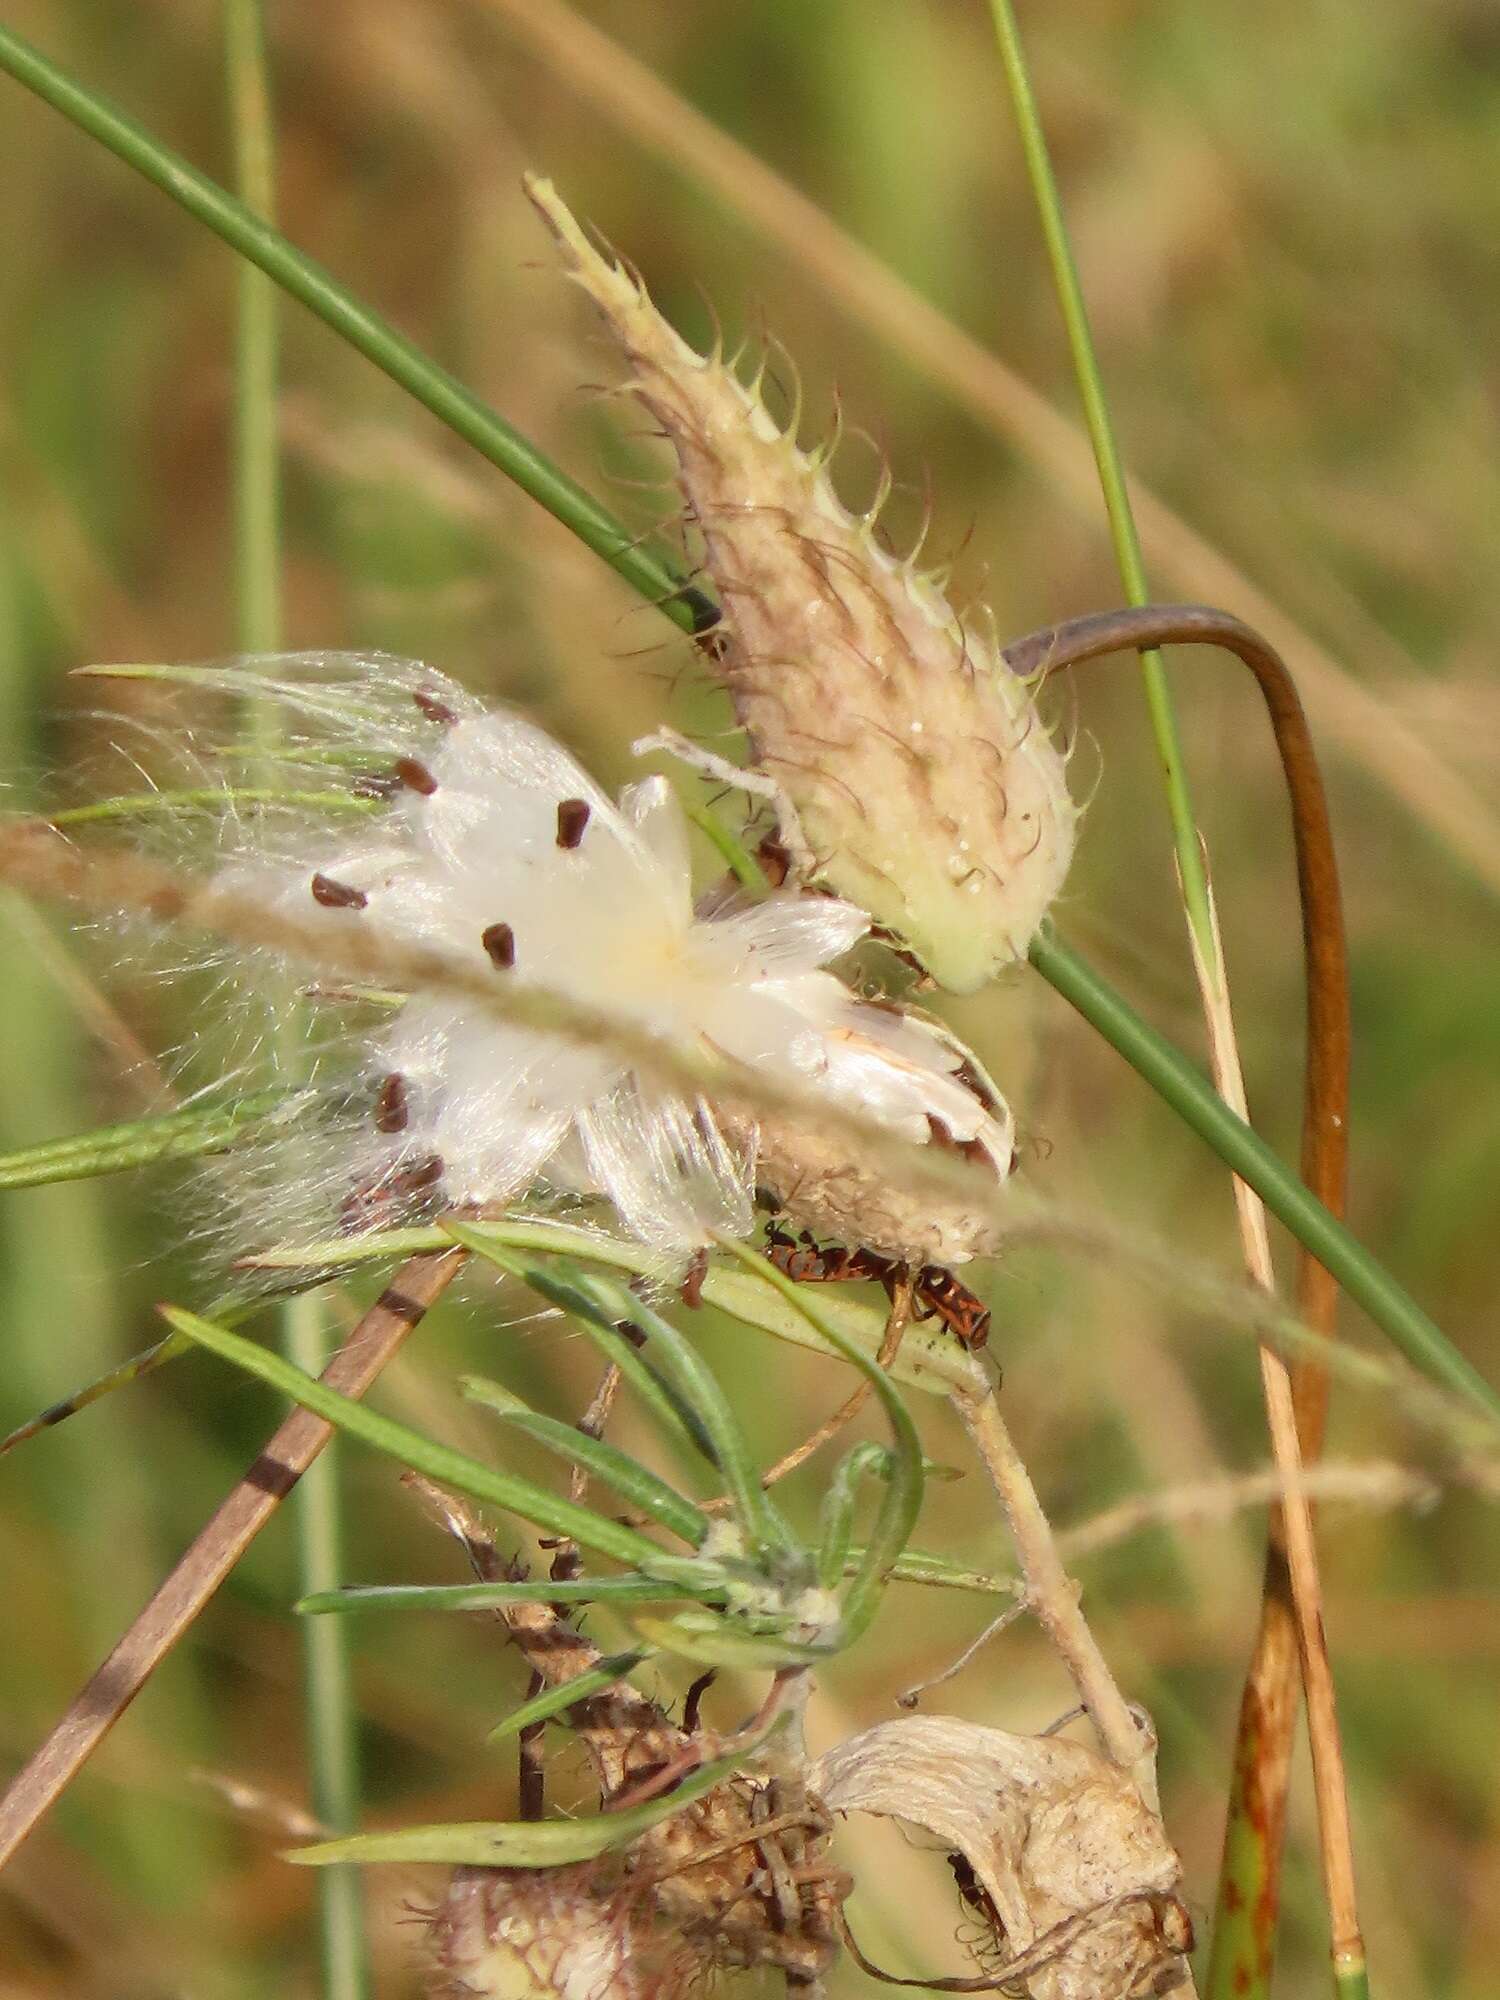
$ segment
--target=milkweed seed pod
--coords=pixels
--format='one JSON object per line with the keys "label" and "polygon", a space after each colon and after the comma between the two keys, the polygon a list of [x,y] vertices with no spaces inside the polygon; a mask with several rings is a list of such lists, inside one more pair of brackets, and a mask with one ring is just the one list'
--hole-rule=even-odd
{"label": "milkweed seed pod", "polygon": [[[910,1143],[957,1150],[982,1165],[997,1188],[1012,1170],[1011,1114],[964,1049],[930,1021],[858,999],[827,966],[868,932],[868,916],[847,901],[792,890],[695,909],[687,821],[667,780],[652,777],[609,799],[558,743],[518,714],[489,707],[420,663],[370,655],[313,654],[177,671],[197,689],[253,697],[282,716],[276,796],[305,801],[308,770],[318,773],[321,818],[296,805],[238,810],[228,788],[210,887],[328,937],[328,954],[434,954],[482,989],[383,990],[375,1007],[320,1034],[318,1075],[345,1078],[346,1117],[325,1138],[318,1193],[340,1196],[348,1229],[388,1222],[410,1207],[466,1205],[495,1213],[534,1195],[606,1198],[626,1230],[670,1263],[687,1259],[716,1230],[749,1235],[756,1175],[763,1161],[793,1219],[906,1261],[956,1263],[993,1246],[998,1226],[982,1201],[904,1197],[815,1116],[819,1103],[864,1117]],[[534,985],[676,1047],[729,1059],[734,1074],[808,1101],[811,1117],[766,1122],[650,1080],[606,1042],[587,1045],[504,1016],[503,997]],[[300,1131],[281,1159],[283,1208],[311,1149]]]}
{"label": "milkweed seed pod", "polygon": [[1062,1737],[1027,1737],[943,1716],[915,1716],[874,1726],[834,1746],[813,1769],[810,1786],[828,1810],[890,1816],[938,1837],[964,1860],[970,1909],[986,1918],[991,1932],[979,1949],[991,1975],[1038,2000],[1139,2000],[1192,1995],[1185,1956],[1193,1947],[1192,1924],[1180,1897],[1181,1868],[1155,1812],[1144,1802],[1130,1775],[1088,1746]]}
{"label": "milkweed seed pod", "polygon": [[1024,953],[1069,869],[1077,812],[1067,790],[1063,758],[1037,713],[1034,686],[1009,671],[990,632],[956,612],[931,576],[882,548],[874,527],[882,499],[863,516],[845,510],[828,475],[828,453],[798,447],[796,413],[783,430],[718,351],[699,356],[655,311],[640,281],[597,251],[547,180],[528,178],[526,189],[558,242],[567,271],[595,303],[630,365],[629,388],[672,440],[683,494],[724,609],[720,666],[757,767],[784,795],[780,833],[800,872],[860,906],[904,944],[943,986],[971,992]]}

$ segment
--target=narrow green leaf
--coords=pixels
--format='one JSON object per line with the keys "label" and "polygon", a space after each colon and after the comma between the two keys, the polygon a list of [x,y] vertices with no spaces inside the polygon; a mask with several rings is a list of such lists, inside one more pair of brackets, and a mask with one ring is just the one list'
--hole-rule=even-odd
{"label": "narrow green leaf", "polygon": [[[244,1269],[328,1271],[440,1247],[456,1239],[484,1257],[490,1248],[554,1251],[617,1270],[640,1273],[650,1267],[649,1253],[641,1246],[597,1231],[561,1223],[519,1220],[445,1225],[328,1239],[309,1245],[278,1247],[241,1260]],[[780,1340],[823,1355],[838,1353],[805,1316],[742,1269],[714,1267],[705,1275],[702,1293],[704,1303]],[[981,1363],[935,1322],[910,1326],[890,1372],[898,1382],[946,1398],[954,1387],[982,1388],[986,1380]],[[879,1350],[885,1316],[851,1297],[829,1296],[823,1308],[840,1330],[872,1356]],[[513,1263],[501,1267],[519,1276]]]}
{"label": "narrow green leaf", "polygon": [[463,1396],[490,1408],[503,1420],[573,1464],[580,1467],[694,1547],[700,1547],[710,1528],[710,1516],[677,1493],[666,1481],[605,1440],[593,1438],[572,1425],[529,1409],[510,1391],[484,1377],[469,1375],[459,1378]]}
{"label": "narrow green leaf", "polygon": [[455,1823],[358,1836],[285,1852],[284,1858],[297,1864],[319,1866],[343,1862],[530,1868],[560,1866],[592,1859],[628,1842],[692,1804],[730,1776],[753,1754],[763,1736],[732,1755],[708,1763],[681,1781],[670,1794],[636,1807],[577,1820],[526,1823]]}
{"label": "narrow green leaf", "polygon": [[724,1622],[713,1624],[638,1615],[632,1620],[638,1632],[659,1650],[673,1654],[695,1665],[755,1672],[777,1670],[786,1665],[826,1663],[841,1642],[835,1638],[820,1644],[797,1642],[772,1634],[757,1636]]}
{"label": "narrow green leaf", "polygon": [[862,1564],[845,1591],[841,1637],[845,1645],[861,1634],[873,1618],[888,1572],[906,1544],[920,1511],[924,1489],[922,1452],[913,1419],[886,1371],[834,1325],[819,1302],[808,1296],[814,1288],[797,1284],[750,1248],[720,1233],[717,1240],[761,1279],[786,1297],[870,1382],[892,1428],[896,1449],[892,1472]]}
{"label": "narrow green leaf", "polygon": [[[593,1312],[579,1315],[584,1331],[627,1382],[669,1437],[711,1455],[711,1449],[696,1414],[671,1385],[663,1381],[638,1349],[608,1320]],[[533,1240],[528,1225],[483,1225],[448,1221],[442,1226],[446,1239],[458,1242],[508,1275],[525,1280],[533,1264],[510,1253],[509,1246],[529,1247]],[[615,1242],[581,1230],[558,1231],[543,1224],[537,1231],[537,1248],[588,1251],[599,1244],[606,1253],[614,1251]],[[644,1265],[646,1254],[641,1246],[622,1246]]]}
{"label": "narrow green leaf", "polygon": [[543,1577],[518,1582],[482,1582],[454,1585],[392,1585],[352,1587],[309,1594],[293,1606],[299,1614],[312,1615],[410,1610],[476,1613],[524,1603],[633,1604],[666,1603],[685,1598],[715,1599],[724,1596],[723,1584],[678,1584],[645,1574],[556,1580]]}
{"label": "narrow green leaf", "polygon": [[711,1443],[713,1457],[734,1500],[737,1514],[757,1549],[788,1551],[798,1546],[788,1524],[763,1488],[750,1451],[748,1440],[719,1384],[694,1347],[671,1323],[622,1285],[564,1265],[555,1273],[539,1266],[527,1280],[545,1296],[581,1301],[568,1309],[593,1312],[609,1323],[627,1320],[648,1336],[667,1376],[699,1418]]}
{"label": "narrow green leaf", "polygon": [[855,1446],[836,1466],[821,1507],[818,1561],[819,1582],[827,1589],[832,1589],[842,1580],[848,1563],[852,1541],[854,1505],[858,1486],[867,1475],[890,1479],[895,1455],[887,1448],[866,1440]]}
{"label": "narrow green leaf", "polygon": [[163,1161],[187,1159],[225,1150],[254,1127],[274,1117],[285,1124],[313,1109],[318,1100],[315,1092],[283,1086],[256,1091],[230,1102],[195,1105],[156,1117],[114,1124],[0,1155],[0,1190],[89,1178]]}
{"label": "narrow green leaf", "polygon": [[[907,1548],[890,1570],[892,1580],[954,1589],[980,1595],[1013,1596],[1021,1594],[1023,1586],[1018,1575],[997,1575],[977,1570],[944,1557]],[[856,1546],[850,1550],[849,1560],[857,1564],[863,1557],[865,1552]]]}
{"label": "narrow green leaf", "polygon": [[[648,1336],[670,1385],[682,1397],[706,1435],[710,1452],[736,1502],[740,1516],[758,1546],[785,1550],[795,1546],[790,1530],[762,1488],[751,1459],[748,1442],[718,1384],[691,1344],[668,1322],[620,1284],[599,1277],[561,1260],[550,1266],[519,1256],[508,1257],[492,1248],[486,1255],[524,1280],[536,1291],[586,1323],[613,1331],[627,1320]],[[464,1242],[469,1233],[463,1226],[445,1224],[455,1241]]]}
{"label": "narrow green leaf", "polygon": [[488,1733],[486,1740],[490,1745],[509,1740],[534,1723],[552,1719],[591,1697],[605,1693],[654,1655],[649,1648],[639,1648],[603,1658],[597,1666],[561,1684],[545,1689],[510,1713]]}
{"label": "narrow green leaf", "polygon": [[655,1544],[642,1535],[517,1476],[496,1471],[338,1393],[275,1354],[184,1309],[164,1305],[158,1309],[174,1330],[278,1389],[334,1425],[437,1482],[518,1515],[549,1534],[559,1535],[634,1567],[660,1553]]}
{"label": "narrow green leaf", "polygon": [[177,1334],[172,1334],[151,1347],[121,1363],[47,1408],[0,1440],[0,1456],[75,1415],[110,1393],[134,1383],[191,1348],[192,1343]]}

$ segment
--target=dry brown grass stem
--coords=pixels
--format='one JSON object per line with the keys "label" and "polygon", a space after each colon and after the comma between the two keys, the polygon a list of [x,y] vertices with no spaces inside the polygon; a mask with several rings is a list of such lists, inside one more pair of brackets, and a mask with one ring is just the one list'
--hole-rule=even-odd
{"label": "dry brown grass stem", "polygon": [[[554,72],[559,80],[673,168],[699,184],[814,281],[820,299],[867,327],[983,424],[1017,448],[1090,523],[1099,521],[1098,475],[1085,433],[1012,369],[957,326],[750,150],[723,132],[631,54],[560,0],[464,0],[494,18]],[[1233,606],[1287,656],[1317,722],[1350,759],[1364,767],[1495,890],[1500,890],[1500,820],[1477,790],[1374,690],[1368,689],[1232,562],[1149,488],[1132,479],[1130,493],[1146,555],[1153,569],[1196,597]]]}
{"label": "dry brown grass stem", "polygon": [[[48,1811],[201,1611],[251,1542],[334,1434],[330,1424],[300,1406],[287,1418],[198,1534],[151,1599],[0,1799],[0,1869]],[[460,1269],[466,1253],[456,1250],[418,1256],[404,1264],[328,1363],[322,1381],[346,1396],[361,1397]]]}
{"label": "dry brown grass stem", "polygon": [[1065,1666],[1108,1757],[1131,1776],[1143,1800],[1158,1811],[1154,1758],[1156,1745],[1125,1700],[1083,1614],[1077,1590],[1065,1571],[1056,1537],[1002,1415],[996,1390],[954,1393],[952,1402],[986,1470],[1007,1521],[1021,1571],[1026,1601]]}
{"label": "dry brown grass stem", "polygon": [[[1291,1370],[1285,1359],[1263,1342],[1260,1364],[1273,1456],[1283,1483],[1278,1512],[1287,1562],[1312,1757],[1320,1849],[1335,1964],[1363,1962],[1363,1946],[1358,1911],[1347,1784],[1327,1636],[1311,1504],[1304,1481],[1302,1444]],[[1231,1109],[1248,1122],[1248,1105],[1215,914],[1212,908],[1216,964],[1212,968],[1194,946],[1194,960],[1202,996],[1215,1084]],[[1232,1184],[1246,1261],[1252,1281],[1269,1296],[1275,1296],[1276,1282],[1264,1205],[1251,1188],[1237,1177]],[[1283,1702],[1289,1698],[1285,1671],[1274,1681],[1274,1691]],[[1279,1841],[1268,1879],[1277,1886]],[[1309,1439],[1314,1454],[1321,1437]],[[1274,1735],[1268,1748],[1279,1748]]]}

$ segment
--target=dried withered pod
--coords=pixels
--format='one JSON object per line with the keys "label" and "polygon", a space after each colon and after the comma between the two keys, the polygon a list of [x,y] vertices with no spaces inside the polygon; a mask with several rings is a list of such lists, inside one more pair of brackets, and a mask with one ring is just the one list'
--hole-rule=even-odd
{"label": "dried withered pod", "polygon": [[[211,885],[328,933],[331,961],[341,944],[437,953],[501,998],[535,985],[676,1046],[728,1059],[737,1074],[868,1119],[912,1144],[956,1151],[984,1167],[997,1189],[1012,1169],[1012,1117],[973,1057],[935,1022],[858,998],[828,966],[868,932],[869,916],[851,903],[787,886],[758,901],[717,897],[695,907],[686,818],[668,781],[650,777],[610,799],[559,744],[518,714],[486,705],[421,663],[373,655],[309,654],[160,672],[198,689],[253,698],[279,715],[277,752],[254,751],[254,788],[217,761],[224,804],[215,825]],[[829,1124],[757,1117],[651,1082],[607,1044],[584,1045],[508,1018],[484,996],[438,988],[363,995],[375,1004],[312,1027],[319,1076],[343,1081],[347,1116],[317,1138],[299,1127],[271,1175],[286,1227],[327,1226],[327,1208],[341,1199],[347,1229],[383,1223],[422,1204],[497,1212],[532,1196],[605,1197],[628,1233],[679,1266],[717,1231],[749,1235],[756,1184],[771,1185],[793,1221],[912,1263],[954,1264],[994,1247],[998,1223],[982,1199],[905,1195]]]}
{"label": "dried withered pod", "polygon": [[836,495],[825,451],[799,448],[797,410],[783,429],[719,351],[698,355],[655,310],[638,278],[598,252],[547,180],[528,178],[527,190],[559,245],[567,272],[593,300],[630,367],[627,385],[672,441],[689,518],[701,536],[705,569],[723,605],[718,664],[749,742],[754,772],[777,788],[781,837],[803,879],[820,881],[869,912],[946,988],[972,992],[1025,952],[1070,866],[1077,813],[1066,786],[1064,760],[1038,714],[1035,686],[1007,667],[992,630],[952,607],[935,577],[885,551],[875,527],[885,492],[865,514],[850,514]]}
{"label": "dried withered pod", "polygon": [[1193,1944],[1192,1924],[1180,1895],[1181,1869],[1154,1809],[1144,1801],[1130,1775],[1090,1746],[1059,1736],[1028,1737],[949,1717],[924,1715],[878,1724],[835,1745],[815,1766],[810,1783],[827,1808],[896,1818],[942,1839],[958,1859],[968,1907],[983,1919],[977,1953],[1000,1990],[1026,1993],[1036,2000],[1159,2000],[1192,1992],[1186,1957]]}
{"label": "dried withered pod", "polygon": [[[736,1492],[730,1513],[711,1517],[640,1464],[615,1453],[607,1477],[688,1548],[681,1554],[637,1535],[622,1549],[619,1522],[572,1507],[578,1540],[554,1545],[550,1574],[529,1578],[526,1564],[500,1554],[490,1528],[467,1502],[422,1480],[408,1481],[463,1547],[478,1582],[463,1594],[500,1620],[540,1689],[494,1732],[521,1742],[524,1821],[460,1823],[338,1840],[293,1856],[302,1862],[423,1861],[458,1864],[428,1926],[436,1992],[524,2000],[553,1994],[609,2000],[686,1993],[713,1972],[779,1972],[788,1990],[816,1994],[839,1949],[838,1910],[851,1884],[828,1855],[832,1821],[809,1795],[803,1725],[814,1664],[859,1638],[875,1612],[890,1560],[921,1504],[921,1453],[913,1432],[896,1423],[893,1452],[858,1444],[835,1475],[816,1546],[798,1538],[763,1488],[741,1425],[685,1336],[622,1286],[558,1261],[520,1266],[541,1296],[568,1306],[582,1329],[641,1385],[668,1383],[698,1424],[699,1457]],[[576,1818],[543,1818],[542,1723],[564,1723],[589,1761],[602,1810]],[[723,1735],[703,1719],[704,1659],[771,1674],[769,1690],[747,1722]],[[589,1434],[541,1418],[492,1383],[476,1398],[580,1466],[598,1461]],[[606,1658],[563,1597],[587,1605],[613,1595],[636,1624],[638,1649]],[[677,1720],[627,1676],[654,1654],[692,1664],[696,1677]],[[555,1496],[511,1475],[510,1504],[536,1527],[557,1521]],[[867,1481],[879,1495],[873,1550],[851,1547],[856,1488]],[[657,1385],[645,1397],[656,1423],[687,1441],[696,1434]],[[611,1576],[587,1573],[583,1551],[627,1556],[641,1567]],[[643,1346],[621,1339],[621,1324],[632,1326]]]}

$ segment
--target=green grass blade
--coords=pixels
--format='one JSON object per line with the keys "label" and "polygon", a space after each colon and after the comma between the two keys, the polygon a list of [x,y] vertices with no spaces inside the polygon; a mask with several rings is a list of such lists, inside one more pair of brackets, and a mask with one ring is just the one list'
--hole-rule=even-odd
{"label": "green grass blade", "polygon": [[[1028,175],[1038,209],[1085,420],[1096,463],[1114,552],[1129,604],[1140,605],[1150,601],[1144,562],[1077,267],[1011,0],[989,0]],[[1143,682],[1164,783],[1186,914],[1205,965],[1218,966],[1205,865],[1189,791],[1174,708],[1160,651],[1141,654]]]}
{"label": "green grass blade", "polygon": [[255,1126],[273,1117],[283,1124],[314,1107],[316,1094],[284,1085],[249,1093],[231,1102],[192,1106],[162,1116],[119,1123],[0,1155],[0,1190],[89,1178],[165,1161],[188,1159],[226,1150]]}
{"label": "green grass blade", "polygon": [[1031,962],[1130,1063],[1178,1114],[1263,1199],[1268,1209],[1309,1249],[1417,1368],[1493,1418],[1500,1418],[1500,1396],[1352,1233],[1319,1203],[1254,1131],[1234,1114],[1202,1075],[1082,960],[1047,931],[1031,947]]}
{"label": "green grass blade", "polygon": [[170,197],[329,326],[504,473],[685,631],[703,631],[717,621],[717,608],[694,587],[683,582],[664,558],[638,543],[607,511],[466,387],[250,209],[110,103],[73,79],[8,27],[0,26],[0,67]]}
{"label": "green grass blade", "polygon": [[668,1483],[620,1449],[565,1422],[528,1409],[511,1391],[485,1378],[468,1374],[459,1380],[465,1397],[494,1411],[505,1422],[584,1471],[694,1547],[700,1547],[711,1526],[709,1515],[677,1493]]}
{"label": "green grass blade", "polygon": [[[270,281],[247,261],[237,269],[232,451],[235,643],[246,654],[274,653],[282,644],[280,463],[277,408],[278,298]],[[347,1629],[335,1623],[303,1626],[303,1683],[309,1798],[314,1814],[336,1834],[351,1830],[360,1819],[361,1779],[358,1726]],[[223,0],[226,73],[237,185],[247,214],[270,220],[275,203],[274,128],[263,0]],[[368,2000],[370,1973],[362,1881],[353,1869],[331,1871],[319,1883],[319,1931],[323,2000]],[[342,1578],[343,1525],[339,1452],[330,1450],[305,1472],[290,1505],[301,1591],[334,1588]],[[306,1295],[284,1301],[277,1311],[282,1351],[289,1363],[314,1375],[327,1357],[325,1316],[317,1299]],[[263,996],[273,1066],[300,1081],[306,1068],[299,1010],[284,978],[277,978]],[[270,792],[278,727],[275,711],[252,701],[245,706],[246,724],[267,750],[267,761],[247,790]]]}
{"label": "green grass blade", "polygon": [[519,1477],[494,1470],[336,1392],[281,1357],[197,1315],[177,1307],[162,1306],[162,1315],[174,1330],[276,1388],[340,1429],[432,1480],[517,1515],[546,1533],[564,1537],[636,1568],[660,1554],[657,1546],[644,1536]]}

